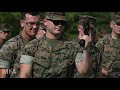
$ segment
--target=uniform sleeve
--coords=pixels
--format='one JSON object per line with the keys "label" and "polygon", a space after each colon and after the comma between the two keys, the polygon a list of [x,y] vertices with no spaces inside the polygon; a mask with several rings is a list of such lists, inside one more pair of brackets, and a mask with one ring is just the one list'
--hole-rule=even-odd
{"label": "uniform sleeve", "polygon": [[26,45],[20,60],[21,65],[22,64],[32,64],[32,63],[34,59],[35,54],[34,56],[35,53],[36,47],[37,46],[35,42],[33,41],[30,42]]}
{"label": "uniform sleeve", "polygon": [[77,53],[77,54],[75,58],[75,62],[78,63],[79,63],[80,59],[81,61],[83,57],[83,53],[81,52]]}
{"label": "uniform sleeve", "polygon": [[13,50],[10,44],[9,43],[5,43],[7,44],[4,44],[0,50],[0,68],[4,68],[9,69],[10,65],[10,64],[12,61],[13,60],[12,55]]}
{"label": "uniform sleeve", "polygon": [[100,40],[96,43],[96,47],[101,51],[103,51],[104,46],[103,45],[103,40],[102,39]]}
{"label": "uniform sleeve", "polygon": [[[77,52],[75,56],[75,62],[78,63],[83,60],[83,52],[85,49],[85,48],[80,46],[79,44],[77,47]],[[90,48],[89,50],[89,55],[90,53]]]}
{"label": "uniform sleeve", "polygon": [[[106,61],[110,61],[106,59],[108,58],[104,57],[103,51],[104,53],[104,42],[103,44],[104,40],[102,39],[101,39],[96,43],[96,47],[99,49],[100,53],[99,58],[100,56],[100,61],[99,59],[100,65],[99,64],[100,69],[98,70],[101,70],[103,68],[108,68],[106,66]],[[109,65],[110,64],[107,65],[108,67]]]}
{"label": "uniform sleeve", "polygon": [[20,60],[20,64],[28,64],[32,65],[34,58],[34,57],[26,55],[22,55]]}
{"label": "uniform sleeve", "polygon": [[10,63],[7,61],[0,59],[0,68],[3,69],[9,69],[10,67]]}
{"label": "uniform sleeve", "polygon": [[74,53],[74,59],[76,63],[80,61],[81,60],[82,60],[83,53],[81,48],[79,44],[77,43],[76,42],[74,49],[75,50]]}

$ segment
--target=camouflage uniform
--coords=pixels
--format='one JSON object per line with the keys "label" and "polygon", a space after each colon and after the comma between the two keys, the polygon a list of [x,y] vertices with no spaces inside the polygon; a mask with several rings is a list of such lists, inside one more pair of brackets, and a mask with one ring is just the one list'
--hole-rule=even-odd
{"label": "camouflage uniform", "polygon": [[[98,73],[100,70],[101,61],[100,58],[100,52],[97,47],[96,47],[94,43],[91,43],[90,48],[90,53],[89,51],[91,59],[93,63],[93,71],[92,75],[91,75],[86,78],[90,78],[88,77],[93,78],[97,78],[98,77]],[[82,78],[79,73],[78,73],[76,69],[75,70],[74,78]],[[73,40],[73,41],[78,42],[80,41],[78,40],[80,39],[76,38],[74,39]],[[82,48],[82,47],[81,46],[81,48]],[[83,76],[83,78],[84,78],[84,77]]]}
{"label": "camouflage uniform", "polygon": [[19,76],[19,63],[22,52],[24,48],[24,47],[28,41],[24,40],[23,39],[21,35],[18,35],[16,36],[11,39],[7,41],[6,42],[3,46],[0,51],[0,68],[13,69],[14,70],[13,74],[12,71],[10,76],[11,78],[16,77],[18,78]]}
{"label": "camouflage uniform", "polygon": [[[25,52],[24,52],[20,61],[20,63],[29,64],[33,65],[33,78],[73,78],[74,73],[75,59],[77,58],[76,55],[80,53],[81,54],[83,53],[79,51],[80,49],[80,48],[79,44],[72,41],[67,40],[63,38],[63,37],[58,40],[55,41],[53,45],[52,42],[51,43],[45,35],[43,38],[39,39],[35,39],[25,46]],[[52,20],[56,20],[65,21],[66,23],[66,18],[58,12],[50,12],[46,18]]]}
{"label": "camouflage uniform", "polygon": [[93,72],[91,76],[89,77],[94,78],[99,78],[98,74],[100,70],[101,61],[100,58],[100,52],[97,47],[96,47],[94,43],[91,43],[90,50],[90,56],[93,63]]}
{"label": "camouflage uniform", "polygon": [[[92,75],[88,76],[89,79],[89,77],[92,78],[96,78],[97,76],[97,72],[98,72],[100,68],[100,64],[101,64],[99,57],[100,59],[100,53],[97,47],[95,46],[94,41],[93,41],[90,46],[90,53],[89,51],[91,59],[93,63],[93,71]],[[86,27],[83,23],[88,21],[91,28],[92,27],[95,29],[92,31],[92,35],[93,35],[97,34],[93,31],[96,30],[95,27],[96,18],[91,16],[86,15],[84,16],[85,15],[79,17],[79,23],[78,24],[83,26],[83,28]],[[75,70],[75,73],[74,78],[82,78],[79,73]],[[80,40],[78,37],[74,39],[72,40],[79,43]]]}
{"label": "camouflage uniform", "polygon": [[62,39],[58,41],[54,48],[50,46],[45,36],[44,37],[40,39],[36,39],[32,41],[27,45],[25,47],[25,53],[22,55],[24,55],[23,60],[21,59],[22,60],[21,63],[30,63],[26,57],[31,56],[29,57],[34,59],[32,59],[33,67],[33,77],[36,78],[68,78],[73,77],[73,67],[75,62],[75,58],[77,54],[79,51],[79,44],[71,41],[68,41],[62,38]]}
{"label": "camouflage uniform", "polygon": [[101,67],[105,69],[105,70],[109,70],[110,74],[112,72],[120,72],[120,40],[118,40],[112,39],[111,35],[108,35],[106,36],[102,39],[98,41],[99,42],[95,45],[101,50],[102,58],[101,57],[102,61],[101,59],[102,63]]}
{"label": "camouflage uniform", "polygon": [[[102,62],[101,67],[107,71],[108,71],[108,77],[114,78],[118,78],[119,77],[120,79],[120,39],[113,39],[111,35],[108,35],[98,41],[96,45],[99,49],[101,52],[101,60]],[[113,13],[112,17],[112,21],[116,23],[117,26],[117,23],[120,23],[120,12],[116,13],[118,12],[114,13]]]}

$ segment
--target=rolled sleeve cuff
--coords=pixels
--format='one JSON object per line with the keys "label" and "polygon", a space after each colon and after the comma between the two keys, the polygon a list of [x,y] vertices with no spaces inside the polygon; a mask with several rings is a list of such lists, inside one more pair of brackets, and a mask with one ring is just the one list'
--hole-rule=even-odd
{"label": "rolled sleeve cuff", "polygon": [[3,69],[9,69],[10,67],[10,62],[0,59],[0,68]]}
{"label": "rolled sleeve cuff", "polygon": [[26,55],[22,55],[21,59],[20,60],[20,64],[32,64],[34,59],[34,57]]}
{"label": "rolled sleeve cuff", "polygon": [[76,63],[78,63],[78,62],[83,60],[83,53],[79,52],[80,53],[77,53],[75,60]]}

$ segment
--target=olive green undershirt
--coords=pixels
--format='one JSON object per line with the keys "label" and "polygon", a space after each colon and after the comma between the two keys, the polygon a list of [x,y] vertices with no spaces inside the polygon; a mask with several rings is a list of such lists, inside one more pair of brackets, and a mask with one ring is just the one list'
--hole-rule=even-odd
{"label": "olive green undershirt", "polygon": [[54,48],[57,44],[59,41],[60,40],[54,39],[50,39],[46,38],[47,41],[52,48]]}

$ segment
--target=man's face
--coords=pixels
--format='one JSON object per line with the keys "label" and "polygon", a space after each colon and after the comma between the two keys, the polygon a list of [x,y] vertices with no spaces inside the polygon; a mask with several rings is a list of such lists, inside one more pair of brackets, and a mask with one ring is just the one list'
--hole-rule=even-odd
{"label": "man's face", "polygon": [[46,30],[50,33],[54,35],[57,35],[62,33],[64,29],[65,24],[66,26],[66,21],[58,20],[54,20],[46,19],[45,23],[44,23],[46,27]]}
{"label": "man's face", "polygon": [[85,36],[84,31],[84,27],[82,25],[78,25],[78,29],[80,37],[83,37],[84,34]]}
{"label": "man's face", "polygon": [[4,40],[7,40],[9,36],[9,31],[0,31],[0,38]]}
{"label": "man's face", "polygon": [[39,24],[40,17],[38,16],[31,16],[33,15],[26,14],[26,16],[25,20],[21,20],[21,27],[23,28],[23,32],[26,32],[24,33],[30,36],[35,36],[36,35],[39,28],[40,22]]}
{"label": "man's face", "polygon": [[116,23],[115,22],[111,22],[110,25],[112,29],[112,33],[113,32],[116,34],[120,34],[120,22]]}

